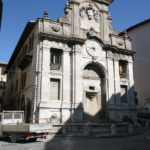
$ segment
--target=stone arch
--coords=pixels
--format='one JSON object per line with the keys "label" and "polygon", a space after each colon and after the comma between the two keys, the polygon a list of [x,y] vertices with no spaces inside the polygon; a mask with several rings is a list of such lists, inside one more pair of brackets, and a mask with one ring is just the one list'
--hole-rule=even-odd
{"label": "stone arch", "polygon": [[[104,67],[103,64],[100,63],[96,61],[93,62],[93,61],[89,61],[82,66],[82,73],[84,70],[88,65],[93,65],[94,67],[97,68],[98,73],[102,78],[107,78],[108,75],[107,74],[106,68]],[[82,74],[83,74],[83,73]]]}
{"label": "stone arch", "polygon": [[86,64],[83,69],[83,99],[84,113],[85,111],[84,115],[89,117],[85,117],[84,120],[89,122],[90,121],[94,122],[98,122],[104,119],[106,119],[107,110],[106,105],[106,75],[107,77],[106,71],[103,65],[97,62],[91,62],[87,64]]}

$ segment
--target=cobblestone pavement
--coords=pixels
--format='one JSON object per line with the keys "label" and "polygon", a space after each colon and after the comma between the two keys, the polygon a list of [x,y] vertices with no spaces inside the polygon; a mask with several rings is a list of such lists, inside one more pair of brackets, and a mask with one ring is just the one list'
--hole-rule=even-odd
{"label": "cobblestone pavement", "polygon": [[14,144],[10,143],[7,141],[0,141],[0,150],[150,150],[150,131],[140,135],[124,137],[104,138],[92,138],[72,137],[54,137],[48,140],[38,140],[37,142],[29,143],[18,143]]}

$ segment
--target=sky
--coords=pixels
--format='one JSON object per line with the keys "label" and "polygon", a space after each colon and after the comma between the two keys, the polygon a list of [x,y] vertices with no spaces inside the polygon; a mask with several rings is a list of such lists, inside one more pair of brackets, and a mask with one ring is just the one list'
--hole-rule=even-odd
{"label": "sky", "polygon": [[[43,16],[43,12],[47,9],[49,13],[49,18],[52,19],[56,20],[59,16],[63,16],[64,12],[63,12],[66,1],[67,0],[3,0],[3,12],[2,25],[0,33],[0,62],[5,62],[9,61],[10,58],[22,33],[25,26],[28,21],[35,20],[38,18]],[[115,29],[119,31],[122,31],[131,26],[150,18],[150,0],[114,0],[114,1],[109,7],[110,12],[113,20],[112,22]]]}

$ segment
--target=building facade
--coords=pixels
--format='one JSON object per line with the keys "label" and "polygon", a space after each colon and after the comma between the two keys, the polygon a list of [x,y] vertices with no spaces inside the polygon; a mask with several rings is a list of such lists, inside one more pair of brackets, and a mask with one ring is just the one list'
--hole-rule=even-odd
{"label": "building facade", "polygon": [[0,62],[0,111],[4,108],[2,107],[4,102],[5,93],[6,85],[7,75],[5,74],[5,70],[7,66],[7,63],[3,62]]}
{"label": "building facade", "polygon": [[150,105],[150,91],[149,93],[150,85],[150,77],[149,79],[150,73],[150,66],[149,68],[150,60],[150,51],[149,53],[150,48],[150,44],[149,40],[150,36],[150,19],[149,19],[132,26],[126,30],[131,38],[132,40],[132,46],[136,51],[134,63],[134,70],[135,86],[136,96],[138,100],[138,105],[139,107],[143,107],[147,105]]}
{"label": "building facade", "polygon": [[72,122],[94,122],[98,123],[104,120],[122,121],[123,119],[127,117],[135,121],[136,119],[136,113],[134,99],[133,59],[134,52],[131,48],[131,43],[129,37],[125,34],[120,36],[113,28],[111,23],[112,21],[107,7],[112,3],[112,0],[70,0],[65,7],[65,15],[54,21],[48,18],[48,11],[45,12],[43,18],[39,18],[33,22],[28,22],[16,47],[9,62],[7,69],[8,75],[7,90],[7,94],[10,97],[6,97],[5,105],[9,108],[25,110],[25,115],[26,121],[47,122],[55,122],[59,123]]}

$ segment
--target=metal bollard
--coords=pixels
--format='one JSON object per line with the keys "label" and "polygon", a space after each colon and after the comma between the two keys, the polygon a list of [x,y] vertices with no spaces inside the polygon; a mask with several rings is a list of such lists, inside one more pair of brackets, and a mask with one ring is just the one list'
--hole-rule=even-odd
{"label": "metal bollard", "polygon": [[115,124],[112,124],[111,127],[111,136],[116,136],[117,130],[117,128]]}
{"label": "metal bollard", "polygon": [[62,128],[62,134],[65,135],[67,134],[67,126],[64,125]]}
{"label": "metal bollard", "polygon": [[129,123],[128,130],[129,134],[133,134],[134,130],[133,126],[130,124]]}
{"label": "metal bollard", "polygon": [[85,125],[84,130],[84,136],[89,136],[90,134],[90,127],[87,123],[87,125]]}

